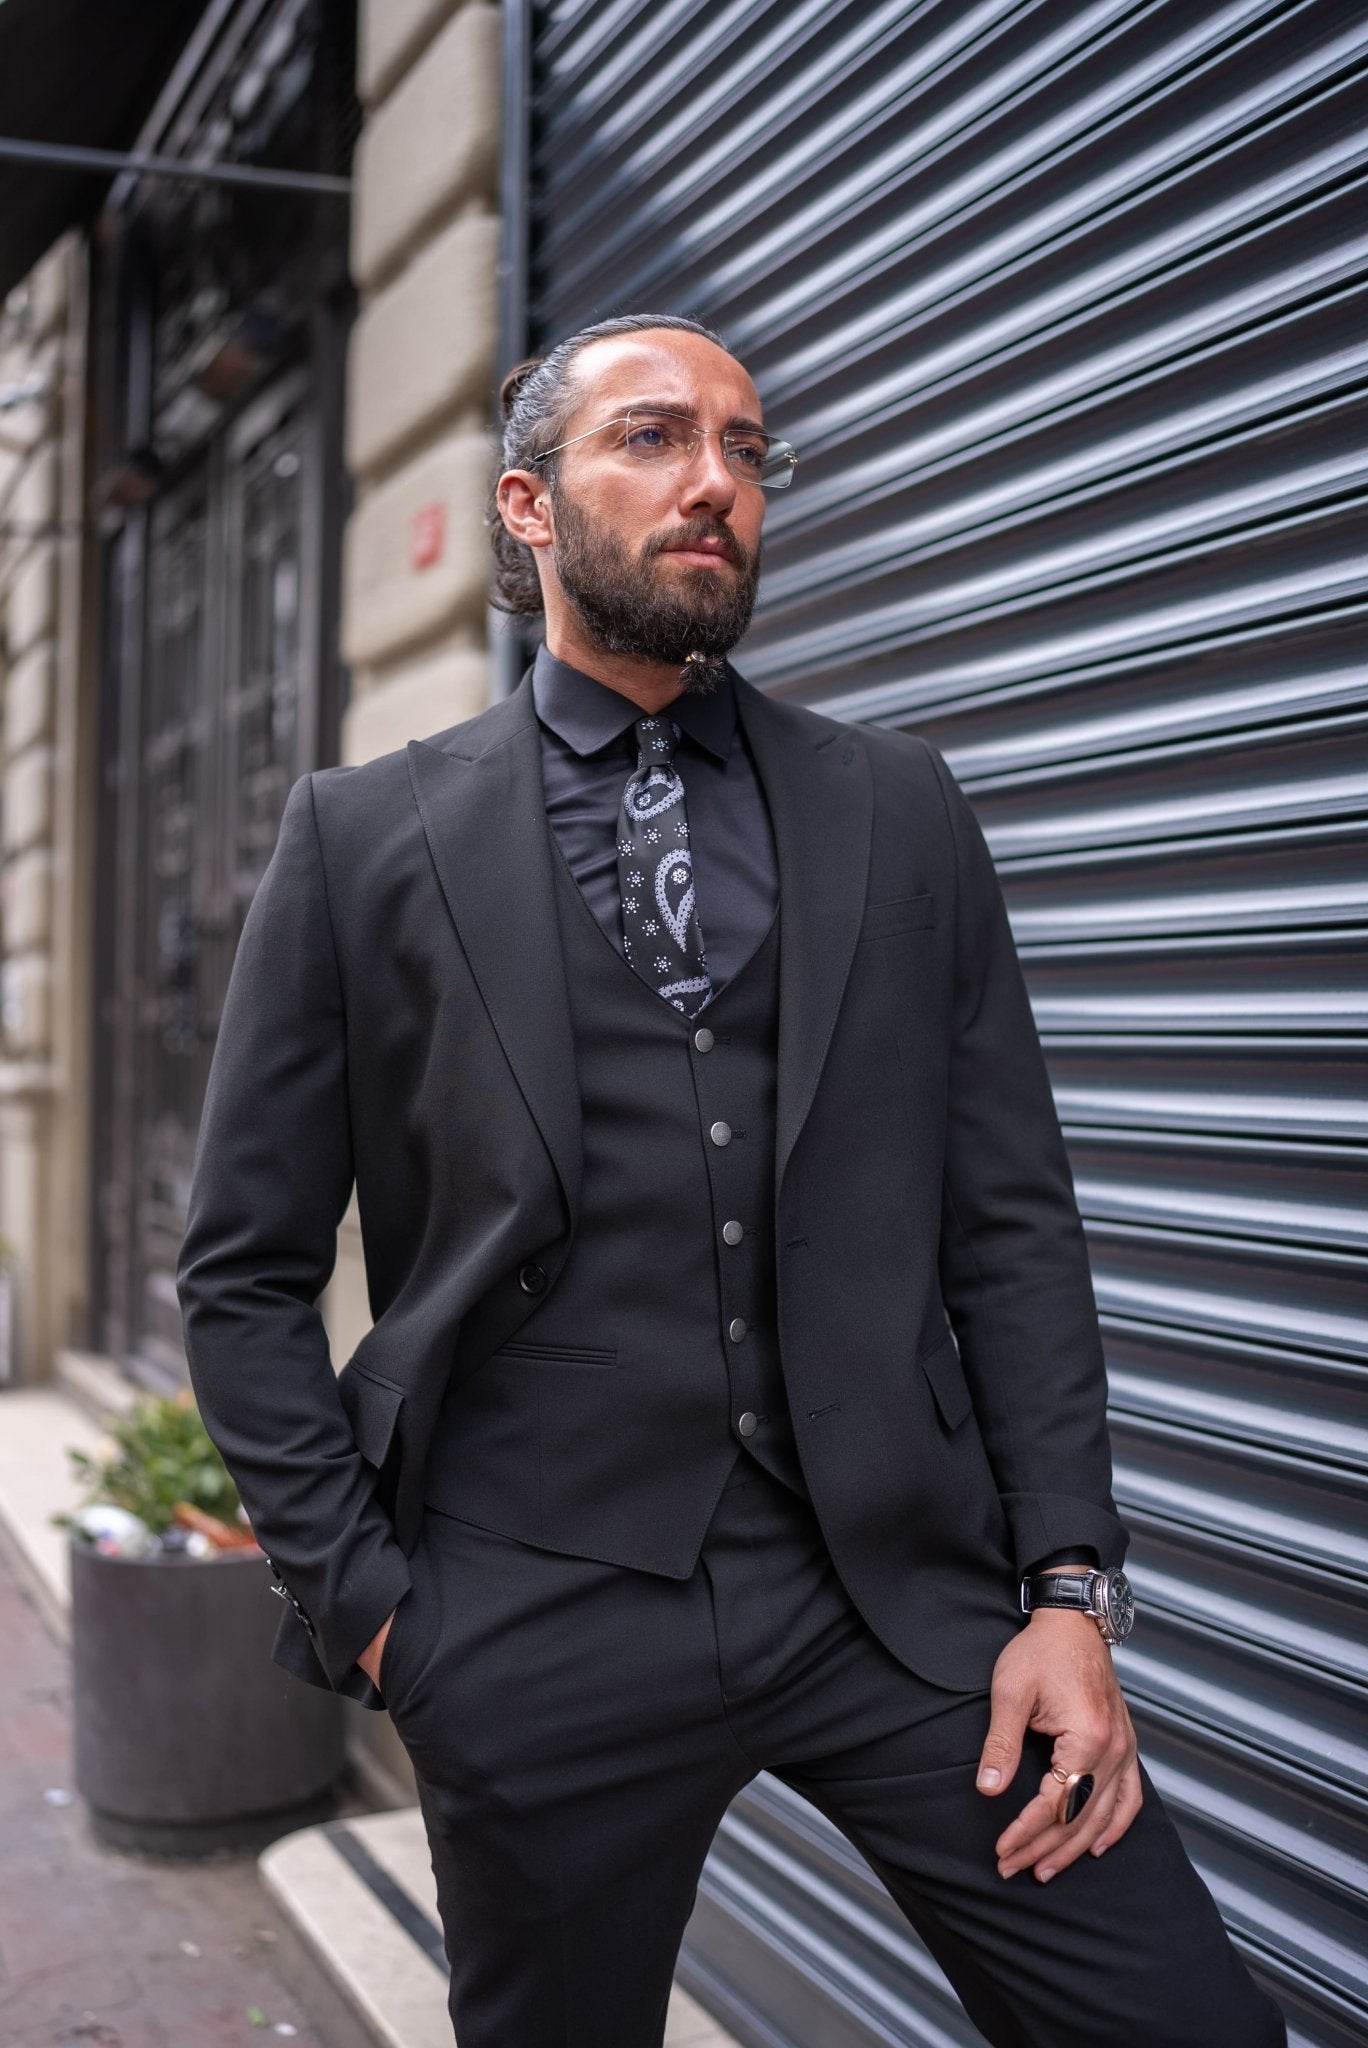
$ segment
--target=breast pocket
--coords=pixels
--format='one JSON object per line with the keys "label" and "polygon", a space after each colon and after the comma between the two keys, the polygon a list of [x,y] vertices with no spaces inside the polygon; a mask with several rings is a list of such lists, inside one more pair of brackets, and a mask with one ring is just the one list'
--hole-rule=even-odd
{"label": "breast pocket", "polygon": [[903,933],[925,930],[935,927],[935,906],[933,894],[928,893],[868,903],[860,928],[859,939],[861,944],[896,936]]}
{"label": "breast pocket", "polygon": [[573,1343],[515,1339],[507,1343],[495,1354],[495,1358],[526,1360],[541,1364],[608,1368],[615,1367],[618,1361],[617,1349]]}

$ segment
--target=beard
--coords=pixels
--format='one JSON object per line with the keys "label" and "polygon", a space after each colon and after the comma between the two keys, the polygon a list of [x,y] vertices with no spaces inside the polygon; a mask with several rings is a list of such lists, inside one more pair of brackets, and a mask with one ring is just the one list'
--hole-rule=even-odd
{"label": "beard", "polygon": [[[760,550],[749,551],[726,524],[704,514],[647,541],[636,556],[612,533],[593,525],[563,492],[554,497],[556,520],[555,563],[561,589],[602,653],[686,668],[684,688],[703,692],[714,687],[724,658],[744,635],[753,614],[760,571]],[[655,560],[665,549],[708,539],[718,541],[733,571],[685,568],[668,579]]]}

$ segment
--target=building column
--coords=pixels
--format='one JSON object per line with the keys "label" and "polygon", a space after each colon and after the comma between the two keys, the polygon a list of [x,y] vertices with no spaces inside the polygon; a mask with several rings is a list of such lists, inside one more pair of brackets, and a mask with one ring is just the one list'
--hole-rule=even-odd
{"label": "building column", "polygon": [[3,773],[0,789],[0,1224],[15,1304],[10,1378],[45,1378],[58,1347],[83,1340],[88,1292],[90,900],[94,708],[90,675],[84,531],[86,252],[78,235],[60,241],[7,300],[0,321],[0,388],[10,400],[0,410],[0,677],[3,682]]}

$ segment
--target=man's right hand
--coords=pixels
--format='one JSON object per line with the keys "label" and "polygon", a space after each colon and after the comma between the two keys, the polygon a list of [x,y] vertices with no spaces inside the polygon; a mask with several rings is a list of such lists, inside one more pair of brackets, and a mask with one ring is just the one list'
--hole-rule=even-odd
{"label": "man's right hand", "polygon": [[384,1647],[397,1608],[388,1617],[365,1650],[357,1657],[357,1663],[371,1681],[378,1687],[380,1670]]}

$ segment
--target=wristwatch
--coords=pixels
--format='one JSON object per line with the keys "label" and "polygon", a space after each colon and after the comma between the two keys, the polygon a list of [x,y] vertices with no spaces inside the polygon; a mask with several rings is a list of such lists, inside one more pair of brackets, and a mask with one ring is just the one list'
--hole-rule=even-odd
{"label": "wristwatch", "polygon": [[1134,1594],[1129,1580],[1120,1568],[1080,1571],[1058,1571],[1023,1577],[1021,1584],[1021,1608],[1025,1614],[1041,1608],[1058,1608],[1084,1612],[1094,1619],[1104,1640],[1110,1644],[1123,1644],[1133,1629],[1135,1614]]}

